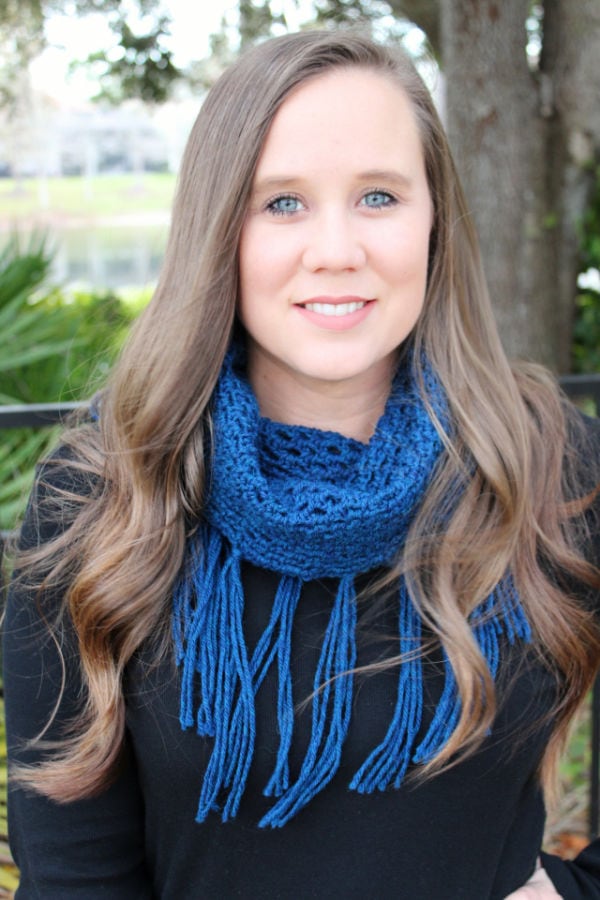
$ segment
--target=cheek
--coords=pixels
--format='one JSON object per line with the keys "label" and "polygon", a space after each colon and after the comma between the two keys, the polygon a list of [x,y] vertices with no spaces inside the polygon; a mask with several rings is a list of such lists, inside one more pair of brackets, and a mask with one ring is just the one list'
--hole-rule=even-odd
{"label": "cheek", "polygon": [[245,228],[242,233],[239,249],[239,274],[238,317],[243,326],[251,333],[255,330],[256,323],[260,327],[268,307],[269,300],[273,293],[273,285],[272,268],[269,264],[269,255],[264,242],[253,228]]}
{"label": "cheek", "polygon": [[285,299],[292,293],[298,268],[296,248],[289,239],[269,234],[262,239],[254,236],[241,243],[239,260],[240,294],[243,302],[253,302],[259,295],[264,303]]}
{"label": "cheek", "polygon": [[242,229],[238,252],[238,262],[239,282],[240,300],[243,298],[254,279],[253,270],[253,261],[255,257],[251,230],[247,225]]}
{"label": "cheek", "polygon": [[246,328],[252,328],[252,322],[265,308],[265,300],[269,294],[269,287],[263,282],[263,269],[259,255],[253,252],[251,246],[247,244],[246,248],[240,248],[239,279],[238,314],[239,319]]}
{"label": "cheek", "polygon": [[413,277],[419,279],[427,276],[429,257],[430,229],[429,220],[416,223],[408,238],[404,237],[403,250],[397,254],[397,263],[399,268],[408,278]]}
{"label": "cheek", "polygon": [[426,276],[429,256],[428,243],[428,233],[418,235],[414,233],[407,237],[406,232],[399,236],[390,236],[390,239],[378,244],[371,259],[377,260],[376,265],[388,281],[395,282],[400,287],[402,283],[419,281]]}
{"label": "cheek", "polygon": [[269,235],[265,235],[259,227],[248,225],[242,230],[239,252],[239,264],[240,286],[241,291],[254,291],[268,289],[269,285],[275,281],[275,277],[278,266],[277,251],[277,244]]}

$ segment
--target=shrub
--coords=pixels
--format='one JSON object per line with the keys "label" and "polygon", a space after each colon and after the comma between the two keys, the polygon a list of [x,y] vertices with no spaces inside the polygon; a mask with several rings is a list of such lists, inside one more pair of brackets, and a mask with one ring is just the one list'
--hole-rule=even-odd
{"label": "shrub", "polygon": [[[0,404],[11,404],[84,400],[104,377],[120,346],[137,309],[112,292],[65,292],[50,284],[52,257],[46,237],[36,235],[22,248],[18,237],[11,237],[0,254]],[[3,432],[0,447],[0,529],[11,529],[19,516],[31,484],[35,462],[54,439],[56,430],[13,429]]]}

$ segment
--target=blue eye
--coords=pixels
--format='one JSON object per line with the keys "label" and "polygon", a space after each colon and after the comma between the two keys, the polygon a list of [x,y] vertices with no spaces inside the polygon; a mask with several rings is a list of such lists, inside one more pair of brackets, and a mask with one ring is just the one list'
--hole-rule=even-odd
{"label": "blue eye", "polygon": [[369,208],[381,208],[393,205],[397,202],[394,196],[385,191],[379,190],[367,192],[362,199],[362,203]]}
{"label": "blue eye", "polygon": [[304,208],[300,200],[296,197],[292,195],[283,195],[270,201],[267,205],[267,210],[272,213],[278,215],[290,215]]}

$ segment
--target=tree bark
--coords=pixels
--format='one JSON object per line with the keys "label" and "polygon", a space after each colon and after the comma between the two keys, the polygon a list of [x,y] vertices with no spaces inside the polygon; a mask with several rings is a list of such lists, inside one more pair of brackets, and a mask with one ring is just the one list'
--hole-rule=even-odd
{"label": "tree bark", "polygon": [[580,231],[583,217],[594,190],[595,163],[600,162],[600,72],[597,64],[600,54],[600,3],[596,0],[545,0],[544,41],[540,69],[542,78],[547,86],[548,104],[546,159],[547,178],[556,226],[553,235],[552,255],[555,277],[556,326],[559,338],[558,367],[566,372],[568,363],[567,353],[572,331],[576,283],[580,250]]}
{"label": "tree bark", "polygon": [[572,321],[578,261],[578,230],[593,188],[593,160],[600,158],[600,124],[598,59],[600,55],[600,5],[597,0],[545,0],[543,50],[538,71],[531,71],[526,52],[529,0],[441,0],[440,30],[443,67],[446,75],[449,136],[480,236],[485,266],[500,330],[509,355],[536,359],[559,371],[569,371]]}

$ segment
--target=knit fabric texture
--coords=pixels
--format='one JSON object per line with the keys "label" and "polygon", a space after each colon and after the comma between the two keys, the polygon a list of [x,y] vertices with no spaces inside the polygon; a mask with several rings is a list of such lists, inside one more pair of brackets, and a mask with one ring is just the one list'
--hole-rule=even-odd
{"label": "knit fabric texture", "polygon": [[[257,401],[243,372],[236,372],[235,361],[230,357],[216,390],[214,406],[214,458],[212,462],[206,516],[213,527],[227,538],[236,552],[254,565],[306,579],[355,575],[391,561],[404,542],[406,533],[443,446],[407,370],[399,372],[383,416],[368,446],[333,432],[279,424],[260,417]],[[429,372],[430,394],[440,394],[433,377]]]}
{"label": "knit fabric texture", "polygon": [[[181,680],[181,725],[215,741],[201,789],[197,818],[201,822],[214,810],[226,821],[237,813],[253,757],[255,728],[254,698],[270,666],[277,666],[279,747],[275,769],[263,792],[276,801],[259,825],[281,827],[336,775],[351,715],[356,654],[356,575],[392,564],[401,549],[444,447],[417,389],[410,362],[398,372],[384,412],[368,445],[329,431],[279,424],[261,417],[238,350],[230,352],[214,394],[212,456],[204,518],[188,546],[186,561],[174,593],[173,629]],[[422,661],[415,649],[421,643],[421,621],[402,578],[398,587],[398,652],[407,658],[399,667],[397,702],[386,737],[364,762],[348,786],[355,791],[368,792],[400,786],[409,765],[425,762],[442,749],[461,713],[454,674],[446,657],[445,688],[425,737],[417,743],[423,712]],[[305,581],[327,577],[339,580],[314,679],[311,740],[299,776],[290,784],[288,756],[293,737],[295,697],[290,672],[291,637],[295,610]],[[530,639],[529,626],[509,577],[471,614],[471,626],[493,677],[498,670],[501,636],[511,642]],[[251,656],[243,635],[244,595],[241,576],[242,560],[281,574],[269,624]],[[425,385],[430,403],[443,422],[448,419],[444,394],[432,370],[425,367]]]}

